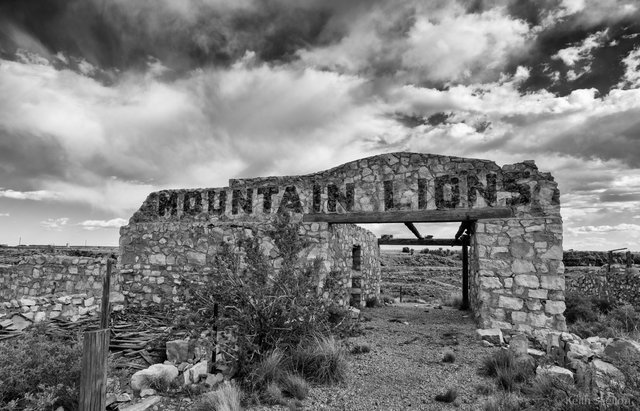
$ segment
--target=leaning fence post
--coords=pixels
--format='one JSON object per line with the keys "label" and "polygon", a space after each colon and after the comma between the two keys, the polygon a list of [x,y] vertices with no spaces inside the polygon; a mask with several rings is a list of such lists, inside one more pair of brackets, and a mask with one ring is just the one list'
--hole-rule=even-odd
{"label": "leaning fence post", "polygon": [[103,279],[103,293],[102,293],[100,330],[88,331],[84,333],[83,352],[81,367],[80,395],[79,402],[79,409],[85,411],[103,411],[106,407],[107,363],[107,359],[109,351],[110,331],[108,327],[109,323],[109,299],[111,270],[112,260],[108,258],[107,262],[106,273]]}

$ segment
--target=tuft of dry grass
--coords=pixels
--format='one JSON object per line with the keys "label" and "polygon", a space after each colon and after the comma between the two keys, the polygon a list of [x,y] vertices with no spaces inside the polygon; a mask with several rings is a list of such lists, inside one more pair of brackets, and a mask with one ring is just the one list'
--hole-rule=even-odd
{"label": "tuft of dry grass", "polygon": [[298,400],[304,400],[308,396],[309,390],[309,385],[305,379],[300,375],[291,373],[287,373],[280,381],[282,393],[290,397],[294,398]]}
{"label": "tuft of dry grass", "polygon": [[455,308],[460,309],[462,308],[463,302],[462,295],[455,293],[451,294],[449,294],[444,300],[443,305],[448,306]]}
{"label": "tuft of dry grass", "polygon": [[455,357],[456,359],[454,352],[450,350],[447,350],[443,355],[442,362],[448,363],[452,363],[455,362]]}
{"label": "tuft of dry grass", "polygon": [[508,350],[498,350],[491,355],[484,358],[479,371],[482,376],[495,377],[499,387],[506,391],[512,391],[517,388],[517,384],[525,382],[532,374],[534,369],[527,365],[520,359],[516,357],[514,353]]}
{"label": "tuft of dry grass", "polygon": [[306,379],[313,382],[324,384],[331,384],[341,382],[346,378],[347,368],[348,364],[345,351],[336,340],[332,337],[319,336],[314,338],[307,343],[298,345],[291,353],[291,368],[302,375]]}
{"label": "tuft of dry grass", "polygon": [[263,358],[251,371],[249,378],[251,382],[252,388],[253,391],[263,389],[269,385],[270,383],[279,381],[285,375],[285,365],[284,354],[280,349],[275,349]]}
{"label": "tuft of dry grass", "polygon": [[222,386],[215,391],[204,394],[197,403],[196,402],[191,410],[198,411],[242,411],[241,402],[243,395],[242,391],[233,383],[225,382]]}
{"label": "tuft of dry grass", "polygon": [[372,350],[371,349],[370,345],[366,344],[358,344],[352,347],[351,351],[350,352],[355,355],[368,353]]}
{"label": "tuft of dry grass", "polygon": [[274,382],[270,382],[262,393],[261,397],[263,402],[269,405],[283,405],[287,403],[284,398],[283,393],[279,385]]}
{"label": "tuft of dry grass", "polygon": [[482,411],[516,411],[522,409],[526,405],[527,400],[518,395],[513,393],[507,392],[499,392],[486,399],[482,404]]}

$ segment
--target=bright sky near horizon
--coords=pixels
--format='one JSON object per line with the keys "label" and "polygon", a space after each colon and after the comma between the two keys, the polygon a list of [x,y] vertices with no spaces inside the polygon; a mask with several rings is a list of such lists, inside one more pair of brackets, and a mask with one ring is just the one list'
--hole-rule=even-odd
{"label": "bright sky near horizon", "polygon": [[[116,245],[119,230],[152,190],[226,186],[229,178],[302,174],[323,170],[351,160],[386,152],[409,151],[489,159],[501,165],[533,159],[541,170],[553,173],[561,192],[565,249],[602,250],[624,247],[640,251],[640,0],[441,0],[433,1],[351,0],[1,0],[0,5],[0,244]],[[411,236],[403,226],[370,225],[375,232]],[[421,226],[422,232],[451,238],[456,229]]]}

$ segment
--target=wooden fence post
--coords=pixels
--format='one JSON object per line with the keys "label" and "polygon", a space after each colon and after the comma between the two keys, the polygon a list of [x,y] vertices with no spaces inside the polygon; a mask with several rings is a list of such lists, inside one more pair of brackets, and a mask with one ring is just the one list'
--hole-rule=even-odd
{"label": "wooden fence post", "polygon": [[109,350],[110,329],[104,329],[102,330],[88,331],[84,333],[83,354],[81,368],[80,395],[79,409],[83,411],[104,411],[106,407],[107,365],[106,363]]}
{"label": "wooden fence post", "polygon": [[103,288],[101,308],[100,330],[88,331],[84,333],[83,352],[81,367],[80,395],[79,402],[79,409],[83,411],[104,411],[106,407],[107,361],[109,351],[110,335],[109,325],[110,307],[109,297],[112,260],[108,258],[107,262],[106,273],[103,279]]}

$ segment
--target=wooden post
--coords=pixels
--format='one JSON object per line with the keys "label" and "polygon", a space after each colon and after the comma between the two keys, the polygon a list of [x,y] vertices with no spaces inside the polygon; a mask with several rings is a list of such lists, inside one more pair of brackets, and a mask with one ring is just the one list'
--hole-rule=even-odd
{"label": "wooden post", "polygon": [[628,267],[628,268],[633,266],[633,257],[631,253],[631,251],[627,251],[626,254],[626,267]]}
{"label": "wooden post", "polygon": [[83,353],[81,369],[80,392],[79,409],[85,411],[104,411],[106,407],[107,365],[107,357],[109,350],[110,332],[107,328],[102,330],[88,331],[84,333]]}
{"label": "wooden post", "polygon": [[103,279],[103,287],[100,325],[102,329],[84,332],[83,352],[81,370],[79,409],[85,411],[104,411],[106,407],[107,361],[110,339],[109,320],[110,310],[109,303],[110,283],[112,260],[108,258],[107,262],[106,273]]}
{"label": "wooden post", "polygon": [[469,286],[468,284],[469,280],[468,253],[468,246],[469,242],[468,237],[463,240],[462,249],[462,260],[463,264],[462,281],[462,306],[460,307],[463,311],[469,309],[469,299],[468,290]]}
{"label": "wooden post", "polygon": [[101,311],[101,320],[100,324],[102,329],[106,329],[109,327],[110,305],[110,280],[112,268],[112,259],[107,259],[106,274],[103,279],[103,283]]}

